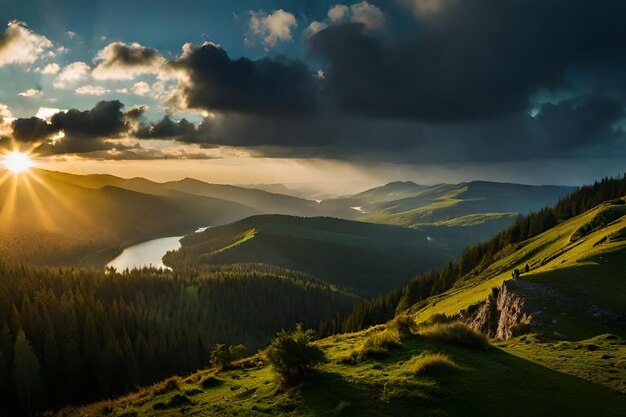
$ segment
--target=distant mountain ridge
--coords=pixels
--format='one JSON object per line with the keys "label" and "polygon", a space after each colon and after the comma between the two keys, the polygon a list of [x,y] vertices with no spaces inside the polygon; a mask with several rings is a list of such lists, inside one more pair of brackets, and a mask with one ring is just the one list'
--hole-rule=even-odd
{"label": "distant mountain ridge", "polygon": [[[5,223],[29,235],[20,239],[28,244],[17,245],[18,234],[0,226],[0,239],[6,243],[4,252],[20,259],[29,259],[37,263],[49,263],[56,259],[63,264],[103,265],[125,245],[157,237],[181,235],[192,231],[199,227],[229,223],[256,214],[279,214],[299,216],[322,216],[419,228],[424,232],[447,241],[448,255],[456,253],[467,244],[488,238],[491,234],[509,225],[519,212],[539,207],[546,201],[552,202],[571,188],[563,187],[540,187],[480,182],[427,186],[408,181],[398,181],[364,191],[349,197],[318,202],[288,195],[231,185],[213,184],[190,178],[161,183],[142,178],[127,179],[105,174],[78,175],[33,168],[31,183],[16,187],[15,211],[20,216],[8,217],[12,189],[9,181],[0,186],[0,197],[4,196]],[[56,240],[68,245],[62,257],[50,249]],[[534,201],[524,206],[518,201],[528,196]],[[22,256],[17,251],[30,254]]]}

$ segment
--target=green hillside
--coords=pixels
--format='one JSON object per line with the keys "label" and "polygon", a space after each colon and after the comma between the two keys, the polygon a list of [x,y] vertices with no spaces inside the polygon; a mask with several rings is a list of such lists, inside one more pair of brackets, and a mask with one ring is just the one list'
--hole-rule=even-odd
{"label": "green hillside", "polygon": [[[267,415],[341,415],[522,416],[587,415],[620,416],[626,405],[626,325],[626,284],[623,272],[626,261],[626,200],[616,197],[626,193],[626,179],[609,179],[583,188],[554,207],[525,217],[490,241],[467,248],[457,263],[451,263],[441,270],[420,275],[401,291],[379,299],[400,310],[399,315],[385,324],[350,333],[331,336],[317,342],[328,360],[317,367],[301,387],[290,390],[279,384],[275,371],[264,351],[223,370],[209,368],[183,378],[175,378],[122,398],[76,409],[66,409],[58,415]],[[487,337],[470,329],[470,325],[494,337],[495,327],[509,331],[488,344]],[[240,236],[235,247],[255,239],[255,232]],[[359,313],[379,305],[378,299],[364,304]],[[418,299],[401,315],[403,301]],[[429,285],[431,295],[421,299],[419,293]],[[513,280],[511,272],[521,270],[521,275]]]}
{"label": "green hillside", "polygon": [[248,218],[229,225],[212,228],[186,237],[181,241],[182,247],[179,251],[168,253],[164,259],[167,265],[175,269],[188,265],[205,264],[209,265],[239,263],[261,263],[289,268],[313,275],[319,279],[342,287],[361,295],[371,296],[381,294],[406,283],[414,275],[427,269],[440,266],[446,261],[456,255],[455,250],[442,239],[431,237],[419,230],[383,225],[378,225],[323,217],[305,218],[275,215],[263,215]]}
{"label": "green hillside", "polygon": [[483,270],[471,273],[450,290],[423,303],[413,307],[418,319],[427,318],[435,314],[455,314],[477,302],[486,299],[491,292],[491,288],[499,286],[506,280],[511,279],[511,271],[516,268],[523,269],[527,263],[530,271],[521,275],[520,281],[540,285],[541,291],[537,291],[530,285],[523,287],[535,297],[548,293],[547,288],[569,295],[573,304],[593,303],[626,312],[626,280],[623,273],[626,262],[626,206],[623,199],[602,204],[589,211],[565,221],[545,232],[526,241],[508,247],[501,251],[496,260]]}
{"label": "green hillside", "polygon": [[[186,377],[174,378],[116,400],[108,401],[81,408],[63,410],[57,416],[168,416],[191,415],[216,416],[254,416],[273,415],[296,416],[499,416],[539,417],[599,415],[609,417],[620,416],[626,405],[626,397],[600,385],[553,370],[495,347],[463,346],[442,336],[445,327],[418,329],[415,334],[400,336],[394,323],[355,333],[330,337],[317,343],[328,358],[299,390],[286,390],[278,386],[272,369],[261,354],[239,362],[230,370],[207,369]],[[367,343],[383,334],[390,334],[395,341],[390,349],[354,362],[350,360],[350,352],[362,352]],[[625,340],[616,339],[623,345]]]}

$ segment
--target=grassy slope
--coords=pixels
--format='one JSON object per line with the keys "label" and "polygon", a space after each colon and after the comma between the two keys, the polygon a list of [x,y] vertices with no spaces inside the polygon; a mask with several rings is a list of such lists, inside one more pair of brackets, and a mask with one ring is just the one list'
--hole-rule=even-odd
{"label": "grassy slope", "polygon": [[177,262],[187,261],[211,264],[250,262],[258,262],[286,267],[314,275],[320,279],[343,286],[363,295],[373,295],[382,293],[405,283],[417,272],[440,265],[455,255],[443,239],[430,242],[422,231],[391,226],[379,225],[327,218],[303,218],[273,215],[256,216],[228,225],[209,229],[202,233],[191,235],[182,240],[183,247],[179,252],[168,255],[165,260],[174,268]]}
{"label": "grassy slope", "polygon": [[615,296],[621,299],[626,283],[622,273],[626,257],[626,240],[617,240],[596,244],[602,239],[626,228],[626,217],[620,218],[603,228],[596,230],[572,243],[569,238],[580,228],[593,220],[596,215],[611,208],[605,204],[567,221],[527,241],[506,249],[501,253],[501,257],[478,275],[468,277],[450,290],[413,307],[418,322],[436,314],[453,315],[470,306],[487,298],[493,287],[498,287],[506,280],[511,279],[511,271],[515,268],[522,268],[528,263],[531,268],[530,274],[524,274],[522,279],[547,285],[569,287],[575,292],[587,294],[593,292],[598,295],[598,304],[612,303]]}
{"label": "grassy slope", "polygon": [[[411,308],[417,321],[423,321],[435,314],[453,315],[475,303],[485,300],[493,288],[509,279],[512,268],[521,268],[527,263],[532,267],[530,273],[522,275],[514,287],[517,293],[542,309],[542,316],[550,318],[540,335],[523,336],[499,343],[500,347],[513,354],[567,374],[587,379],[626,393],[626,342],[620,339],[626,337],[626,276],[624,272],[626,268],[626,217],[617,217],[626,213],[626,207],[604,204],[580,216],[573,218],[538,236],[505,251],[502,257],[477,276],[468,279],[442,295],[434,297]],[[580,229],[592,229],[588,234],[573,241],[572,236]],[[589,227],[597,224],[597,218],[608,218],[608,223],[594,229]]]}
{"label": "grassy slope", "polygon": [[[271,368],[263,364],[262,355],[244,360],[237,369],[219,372],[209,369],[178,380],[178,384],[162,383],[114,401],[108,401],[73,410],[69,409],[58,414],[65,416],[176,416],[180,415],[235,416],[285,415],[294,416],[491,416],[549,417],[556,416],[619,416],[626,406],[626,397],[597,384],[552,370],[541,365],[494,347],[484,350],[464,348],[419,337],[410,337],[404,340],[402,346],[385,357],[352,364],[341,363],[347,353],[361,345],[369,333],[378,330],[374,328],[362,332],[332,337],[318,342],[330,358],[298,393],[284,391],[276,386]],[[444,353],[455,363],[455,368],[422,376],[411,374],[411,365],[419,356],[428,352]]]}

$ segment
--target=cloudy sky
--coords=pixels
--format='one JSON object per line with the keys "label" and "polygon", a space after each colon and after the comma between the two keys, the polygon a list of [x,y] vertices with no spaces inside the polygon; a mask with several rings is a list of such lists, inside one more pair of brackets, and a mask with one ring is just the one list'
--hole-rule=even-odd
{"label": "cloudy sky", "polygon": [[157,179],[191,176],[218,182],[347,182],[366,184],[407,178],[426,183],[480,179],[534,183],[576,184],[625,171],[626,143],[626,3],[619,0],[597,2],[578,0],[397,0],[336,3],[323,0],[165,1],[0,0],[0,17],[7,25],[0,37],[0,140],[3,146],[32,150],[44,167],[77,172],[108,172],[123,176],[142,175]]}

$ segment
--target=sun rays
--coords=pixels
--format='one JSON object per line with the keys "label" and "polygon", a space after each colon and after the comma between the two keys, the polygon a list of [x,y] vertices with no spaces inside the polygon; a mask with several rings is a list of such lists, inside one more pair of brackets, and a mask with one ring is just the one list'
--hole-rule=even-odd
{"label": "sun rays", "polygon": [[31,211],[34,215],[27,226],[36,226],[44,230],[51,231],[56,230],[57,226],[49,212],[49,208],[44,202],[50,196],[67,209],[71,209],[70,213],[76,217],[79,217],[73,208],[47,183],[38,170],[32,169],[36,165],[35,161],[36,155],[30,150],[21,150],[16,149],[0,154],[0,193],[2,197],[0,204],[0,231],[19,230],[25,226],[24,220],[25,212]]}
{"label": "sun rays", "polygon": [[7,169],[15,174],[19,174],[27,170],[33,166],[33,162],[28,154],[17,151],[12,151],[5,155],[2,160],[2,165]]}

